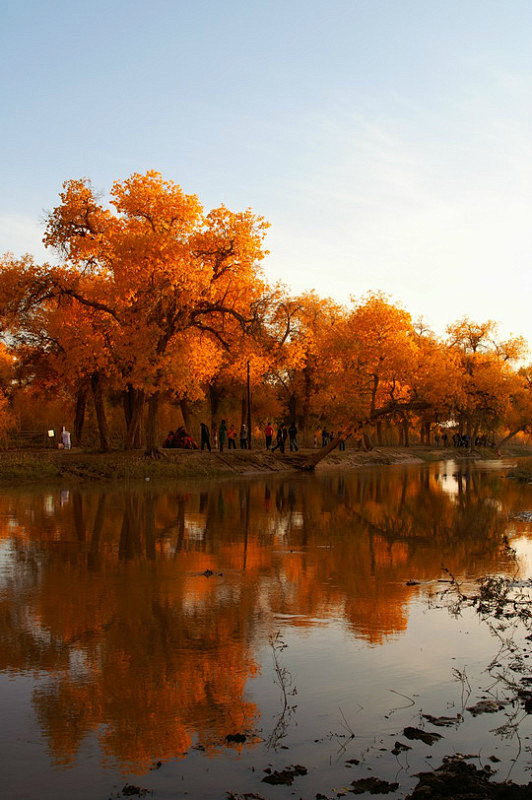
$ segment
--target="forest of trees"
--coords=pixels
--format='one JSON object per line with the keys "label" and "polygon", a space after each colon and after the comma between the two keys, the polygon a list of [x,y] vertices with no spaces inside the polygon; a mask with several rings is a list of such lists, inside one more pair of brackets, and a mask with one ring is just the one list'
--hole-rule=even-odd
{"label": "forest of trees", "polygon": [[493,321],[477,322],[465,318],[450,324],[444,337],[439,337],[382,293],[375,292],[342,305],[311,292],[294,297],[284,285],[269,283],[260,265],[267,253],[264,246],[268,223],[249,209],[235,213],[222,206],[206,213],[197,198],[153,171],[114,183],[109,204],[104,204],[87,179],[65,182],[59,205],[47,215],[44,241],[54,255],[49,264],[36,264],[30,256],[3,255],[0,276],[0,430],[4,443],[42,440],[47,429],[67,423],[78,446],[145,448],[148,453],[156,452],[167,430],[182,424],[197,437],[200,419],[216,428],[223,416],[239,426],[248,416],[248,374],[254,434],[269,421],[295,421],[304,441],[318,427],[354,430],[364,446],[429,441],[440,427],[452,423],[473,438],[484,433],[494,442],[530,429],[532,422],[532,367],[526,367],[527,343],[520,337],[501,341]]}

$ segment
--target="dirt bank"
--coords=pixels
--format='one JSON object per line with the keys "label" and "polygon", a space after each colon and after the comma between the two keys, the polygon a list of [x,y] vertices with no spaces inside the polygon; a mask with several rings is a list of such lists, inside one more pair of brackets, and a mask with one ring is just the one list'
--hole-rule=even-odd
{"label": "dirt bank", "polygon": [[[178,478],[199,478],[291,472],[300,469],[308,458],[317,452],[311,449],[303,450],[296,454],[288,453],[282,454],[267,452],[263,450],[214,452],[166,450],[162,459],[147,459],[141,451],[121,451],[101,453],[73,449],[69,451],[46,450],[36,451],[11,450],[0,453],[0,485],[14,485],[34,483],[66,483],[91,481],[154,480],[174,480]],[[351,469],[375,465],[410,464],[450,459],[463,460],[496,458],[493,450],[480,450],[470,453],[454,449],[440,449],[416,445],[410,448],[384,447],[367,452],[351,449],[341,452],[334,450],[316,466],[317,471],[336,468]],[[532,449],[514,447],[505,454],[513,456],[532,456]]]}

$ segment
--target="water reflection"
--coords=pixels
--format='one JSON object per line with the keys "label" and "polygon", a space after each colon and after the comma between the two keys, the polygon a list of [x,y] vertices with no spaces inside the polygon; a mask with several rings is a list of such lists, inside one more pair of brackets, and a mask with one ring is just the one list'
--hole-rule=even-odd
{"label": "water reflection", "polygon": [[[409,602],[419,588],[406,583],[415,578],[430,593],[444,566],[459,577],[472,577],[501,569],[507,556],[504,540],[509,512],[523,509],[523,488],[493,472],[459,471],[450,463],[419,469],[383,469],[349,474],[327,473],[312,477],[187,484],[163,492],[147,487],[92,491],[68,490],[0,496],[0,602],[1,624],[0,670],[13,674],[28,673],[38,677],[33,694],[33,707],[55,763],[70,764],[87,735],[97,735],[104,758],[142,773],[155,761],[184,755],[192,746],[215,752],[230,733],[256,730],[260,711],[246,691],[247,680],[260,670],[257,653],[281,615],[301,627],[338,619],[352,635],[376,646],[407,629]],[[511,530],[522,537],[526,525]]]}

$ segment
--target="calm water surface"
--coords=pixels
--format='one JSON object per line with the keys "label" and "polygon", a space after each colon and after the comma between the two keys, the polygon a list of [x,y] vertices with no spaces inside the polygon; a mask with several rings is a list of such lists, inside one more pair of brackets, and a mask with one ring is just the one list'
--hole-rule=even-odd
{"label": "calm water surface", "polygon": [[[394,467],[345,473],[323,472],[316,475],[178,484],[163,490],[149,486],[4,492],[0,495],[0,791],[5,798],[106,800],[129,784],[150,789],[154,798],[225,798],[228,792],[253,792],[265,798],[334,796],[357,778],[374,775],[400,784],[394,798],[404,797],[415,783],[412,773],[435,767],[449,752],[479,753],[479,764],[496,755],[499,780],[529,781],[531,725],[525,717],[516,737],[493,733],[516,709],[475,717],[463,709],[486,695],[492,681],[484,670],[499,648],[488,627],[468,613],[455,619],[439,600],[446,569],[467,585],[489,573],[530,575],[532,523],[515,521],[514,513],[532,510],[532,487],[507,479],[505,462],[463,466],[449,462],[413,468]],[[279,769],[296,764],[307,766],[308,774],[296,777],[292,786],[271,786],[262,782],[266,768]],[[432,747],[403,737],[405,725],[437,730],[445,737]],[[433,728],[421,714],[454,716],[464,711],[464,721],[450,728]],[[399,739],[413,748],[396,756],[390,752]],[[246,742],[229,742],[227,735],[245,734]],[[517,562],[507,551],[505,536],[517,552]]]}

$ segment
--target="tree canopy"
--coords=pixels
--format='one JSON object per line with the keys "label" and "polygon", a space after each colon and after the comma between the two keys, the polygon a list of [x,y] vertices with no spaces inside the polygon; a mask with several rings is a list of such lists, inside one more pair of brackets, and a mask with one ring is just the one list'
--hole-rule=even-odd
{"label": "tree canopy", "polygon": [[466,318],[449,325],[446,336],[438,337],[412,320],[410,313],[380,291],[342,305],[313,291],[294,297],[286,286],[269,284],[262,270],[268,222],[248,209],[235,213],[222,205],[206,213],[198,198],[152,170],[114,183],[106,203],[87,179],[66,181],[56,207],[47,215],[44,242],[57,255],[57,263],[36,264],[30,256],[5,255],[0,262],[0,319],[3,342],[0,389],[0,430],[26,425],[33,397],[55,397],[74,423],[75,439],[81,442],[87,397],[92,393],[101,448],[111,447],[108,419],[122,409],[121,444],[131,448],[145,442],[148,453],[156,452],[161,439],[158,425],[161,406],[179,408],[186,424],[199,424],[199,415],[216,425],[220,410],[244,421],[246,409],[246,367],[250,366],[255,421],[261,426],[268,419],[295,421],[304,431],[323,426],[361,431],[363,444],[382,443],[391,430],[406,445],[413,430],[428,438],[442,425],[454,424],[471,436],[528,430],[532,411],[530,369],[523,366],[528,344],[520,337],[499,339],[494,321],[476,322]]}

